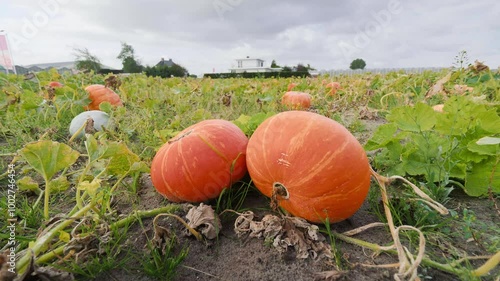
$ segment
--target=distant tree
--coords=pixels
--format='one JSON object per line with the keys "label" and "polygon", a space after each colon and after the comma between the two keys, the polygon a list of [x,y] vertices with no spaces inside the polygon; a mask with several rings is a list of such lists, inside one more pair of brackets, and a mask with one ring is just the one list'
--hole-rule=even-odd
{"label": "distant tree", "polygon": [[296,71],[299,72],[308,72],[309,68],[308,70],[308,67],[304,66],[304,65],[299,63],[296,67]]}
{"label": "distant tree", "polygon": [[366,65],[365,61],[362,59],[358,58],[358,59],[353,60],[350,65],[350,69],[354,70],[357,69],[364,69]]}
{"label": "distant tree", "polygon": [[188,70],[181,66],[182,65],[176,64],[175,63],[170,67],[171,75],[172,75],[176,77],[182,77],[187,76],[189,75]]}
{"label": "distant tree", "polygon": [[269,67],[274,68],[278,68],[281,66],[277,65],[277,64],[275,60],[273,59],[271,63],[271,66]]}
{"label": "distant tree", "polygon": [[288,66],[284,66],[282,69],[282,72],[292,72],[292,68]]}
{"label": "distant tree", "polygon": [[184,77],[189,76],[189,74],[187,70],[183,67],[179,65],[174,63],[172,66],[163,65],[150,67],[150,66],[146,67],[144,71],[147,76],[169,78],[173,76],[176,77]]}
{"label": "distant tree", "polygon": [[91,54],[89,50],[86,48],[81,49],[79,48],[74,48],[74,52],[76,63],[76,68],[79,70],[84,71],[88,71],[93,70],[96,74],[101,69],[101,65],[100,61],[97,57],[97,56]]}
{"label": "distant tree", "polygon": [[121,60],[122,62],[123,68],[123,72],[128,73],[138,73],[142,72],[143,68],[143,66],[139,64],[141,63],[136,59],[135,54],[135,52],[132,46],[124,42],[122,42],[122,48],[117,58]]}
{"label": "distant tree", "polygon": [[138,63],[135,59],[131,57],[128,57],[124,59],[122,63],[123,65],[123,72],[128,73],[139,73],[143,71],[143,66]]}
{"label": "distant tree", "polygon": [[308,70],[317,70],[309,65],[311,64],[306,64],[308,65],[306,66]]}

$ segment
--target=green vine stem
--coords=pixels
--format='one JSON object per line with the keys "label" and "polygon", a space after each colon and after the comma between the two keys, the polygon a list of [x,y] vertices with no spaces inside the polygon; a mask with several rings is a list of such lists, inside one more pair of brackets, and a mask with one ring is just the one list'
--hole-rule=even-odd
{"label": "green vine stem", "polygon": [[63,220],[58,224],[38,238],[36,240],[32,246],[28,250],[18,261],[16,265],[18,269],[18,274],[22,274],[25,270],[33,254],[36,257],[42,250],[45,247],[49,244],[53,237],[57,235],[61,231],[72,224],[76,219],[81,217],[85,215],[94,205],[92,202],[82,208],[72,216],[70,218]]}
{"label": "green vine stem", "polygon": [[202,241],[203,239],[202,235],[194,229],[188,225],[188,224],[185,220],[178,216],[174,214],[169,214],[165,213],[167,214],[160,214],[155,217],[153,221],[153,225],[157,225],[156,220],[161,217],[163,216],[167,216],[172,217],[176,219],[184,225],[193,236],[195,236],[198,241]]}
{"label": "green vine stem", "polygon": [[[180,206],[176,204],[171,204],[166,206],[150,210],[136,211],[132,212],[126,217],[111,224],[110,225],[110,229],[115,230],[126,226],[131,224],[140,219],[149,218],[161,214],[165,214],[172,213],[180,209]],[[67,243],[64,244],[42,255],[36,259],[35,264],[42,264],[47,263],[57,258],[62,256]],[[29,262],[30,254],[26,263]],[[58,231],[54,232],[58,234]],[[18,265],[19,265],[19,260]]]}
{"label": "green vine stem", "polygon": [[[425,256],[422,259],[422,264],[457,276],[466,276],[470,274],[474,276],[483,276],[496,267],[500,262],[500,251],[492,256],[466,257],[462,258],[459,262],[455,261],[449,264],[443,264],[432,260]],[[348,243],[362,247],[373,251],[377,254],[383,252],[391,254],[397,255],[397,251],[392,247],[384,247],[377,244],[365,241],[360,239],[354,238],[342,233],[332,232],[332,235],[336,238]],[[472,272],[467,269],[458,268],[456,264],[470,260],[474,259],[487,259],[487,261],[481,266]],[[413,256],[413,260],[417,258],[416,256]]]}

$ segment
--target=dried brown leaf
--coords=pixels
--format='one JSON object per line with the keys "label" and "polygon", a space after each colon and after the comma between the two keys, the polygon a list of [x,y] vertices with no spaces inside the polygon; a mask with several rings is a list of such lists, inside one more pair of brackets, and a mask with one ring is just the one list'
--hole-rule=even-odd
{"label": "dried brown leaf", "polygon": [[296,258],[303,259],[311,258],[315,260],[321,258],[331,258],[331,249],[329,244],[325,243],[325,237],[319,233],[319,227],[310,223],[303,219],[295,217],[280,217],[273,215],[266,215],[259,221],[255,219],[253,212],[247,211],[239,216],[235,222],[235,231],[239,237],[243,236],[272,239],[274,248],[281,253],[286,253],[291,248],[295,249]]}
{"label": "dried brown leaf", "polygon": [[446,76],[437,81],[428,91],[425,96],[425,99],[427,99],[438,94],[444,94],[444,84],[448,82],[450,79],[452,74],[450,71]]}
{"label": "dried brown leaf", "polygon": [[186,219],[188,220],[188,225],[194,229],[202,233],[203,236],[210,240],[217,237],[219,232],[222,227],[220,220],[216,215],[214,211],[211,206],[201,203],[201,204],[190,209],[186,215]]}
{"label": "dried brown leaf", "polygon": [[151,242],[153,247],[157,249],[160,249],[162,254],[165,255],[167,251],[167,246],[170,241],[175,238],[175,237],[168,228],[159,225],[157,221],[157,216],[153,221],[154,236]]}
{"label": "dried brown leaf", "polygon": [[366,106],[364,106],[360,108],[359,113],[359,118],[365,120],[373,120],[377,118],[378,116],[378,115],[377,111],[371,109]]}
{"label": "dried brown leaf", "polygon": [[468,92],[472,93],[474,89],[473,87],[470,87],[466,85],[460,85],[456,84],[458,85],[454,85],[453,89],[455,90],[456,94],[462,95]]}
{"label": "dried brown leaf", "polygon": [[475,65],[471,65],[470,68],[473,72],[478,73],[484,71],[489,71],[489,67],[482,62],[476,60],[474,64]]}

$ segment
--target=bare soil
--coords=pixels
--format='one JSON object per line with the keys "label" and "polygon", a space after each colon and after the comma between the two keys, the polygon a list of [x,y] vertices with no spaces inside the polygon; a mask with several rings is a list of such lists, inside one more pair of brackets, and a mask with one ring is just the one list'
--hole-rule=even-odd
{"label": "bare soil", "polygon": [[[238,238],[234,231],[234,216],[222,216],[222,228],[218,239],[209,246],[191,236],[185,236],[186,231],[182,225],[175,221],[163,221],[162,226],[169,225],[176,234],[178,241],[178,250],[184,245],[189,247],[189,253],[177,270],[177,274],[174,280],[229,280],[233,281],[266,280],[373,280],[393,280],[393,275],[397,272],[397,268],[375,268],[369,266],[397,263],[397,256],[386,254],[378,255],[369,250],[337,240],[336,244],[344,260],[344,269],[339,279],[322,279],[317,273],[336,270],[333,261],[323,260],[316,261],[296,259],[293,250],[281,254],[262,239],[254,239]],[[454,192],[448,207],[457,211],[466,208],[475,212],[478,220],[485,220],[500,226],[500,219],[491,208],[491,202],[485,199],[471,198],[460,192]],[[159,280],[143,275],[138,261],[132,261],[123,269],[119,269],[104,273],[96,280],[137,280],[146,281]],[[344,232],[379,220],[371,211],[366,201],[359,211],[350,219],[332,225],[333,231]],[[137,251],[146,251],[146,235],[151,239],[153,234],[152,218],[143,221],[146,232],[135,224],[129,231],[129,236],[135,239],[126,242],[124,247],[130,247]],[[141,199],[137,208],[149,209],[169,204],[154,189],[148,177],[144,177],[143,187],[139,192]],[[244,206],[261,215],[272,212],[269,208],[269,201],[256,191],[252,191],[246,199]],[[384,227],[371,229],[355,237],[382,245],[391,243],[390,232]],[[461,280],[457,276],[428,267],[422,267],[419,271],[422,279],[431,280]],[[475,241],[454,238],[453,245],[472,255],[484,255],[488,253]],[[495,275],[500,273],[497,268],[486,280],[494,280]],[[482,263],[472,263],[476,267]]]}

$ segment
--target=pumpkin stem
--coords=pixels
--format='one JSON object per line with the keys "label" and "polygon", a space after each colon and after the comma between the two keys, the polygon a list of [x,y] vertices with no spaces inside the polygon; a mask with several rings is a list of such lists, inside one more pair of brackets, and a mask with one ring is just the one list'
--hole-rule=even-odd
{"label": "pumpkin stem", "polygon": [[287,189],[283,184],[279,182],[275,182],[274,184],[273,182],[273,190],[271,198],[271,207],[274,211],[278,208],[280,199],[285,199],[285,200],[289,198],[289,193]]}
{"label": "pumpkin stem", "polygon": [[183,138],[187,136],[193,132],[193,130],[189,130],[191,131],[188,131],[185,133],[179,136],[178,138],[174,139],[168,141],[168,144],[170,144],[174,142],[178,141]]}
{"label": "pumpkin stem", "polygon": [[94,121],[93,118],[89,117],[87,118],[87,122],[85,126],[85,134],[91,134],[95,133],[94,125]]}

